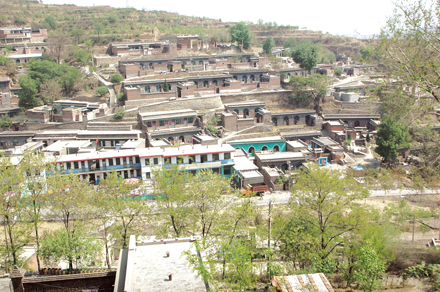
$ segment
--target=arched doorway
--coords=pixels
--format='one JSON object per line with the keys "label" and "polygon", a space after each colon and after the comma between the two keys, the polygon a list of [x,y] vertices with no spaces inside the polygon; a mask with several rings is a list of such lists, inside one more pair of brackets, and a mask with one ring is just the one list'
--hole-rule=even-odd
{"label": "arched doorway", "polygon": [[360,123],[357,119],[354,123],[354,127],[360,127]]}
{"label": "arched doorway", "polygon": [[297,124],[299,121],[299,116],[295,116],[294,119],[294,125],[298,125]]}
{"label": "arched doorway", "polygon": [[204,87],[209,87],[209,82],[208,81],[204,81],[203,86]]}
{"label": "arched doorway", "polygon": [[280,147],[277,145],[275,145],[272,150],[274,152],[279,152],[280,151]]}
{"label": "arched doorway", "polygon": [[308,115],[305,117],[305,121],[307,126],[311,126],[311,117],[312,116]]}
{"label": "arched doorway", "polygon": [[248,115],[249,117],[249,111],[247,108],[243,110],[243,116],[245,119]]}
{"label": "arched doorway", "polygon": [[238,80],[238,77],[234,75],[233,78],[234,80]]}
{"label": "arched doorway", "polygon": [[212,83],[215,87],[218,87],[218,81],[217,80],[213,80]]}
{"label": "arched doorway", "polygon": [[156,87],[156,91],[159,92],[163,91],[162,90],[162,86],[161,85],[157,85]]}
{"label": "arched doorway", "polygon": [[268,147],[266,145],[262,147],[261,150],[262,151],[268,151]]}
{"label": "arched doorway", "polygon": [[249,146],[248,153],[250,154],[254,154],[255,153],[255,149],[252,145],[250,148]]}
{"label": "arched doorway", "polygon": [[236,114],[239,115],[239,110],[238,109],[234,109],[234,112],[238,113]]}
{"label": "arched doorway", "polygon": [[243,75],[242,78],[242,82],[248,83],[247,82],[247,75]]}
{"label": "arched doorway", "polygon": [[179,143],[184,143],[185,141],[184,136],[180,136],[179,139]]}
{"label": "arched doorway", "polygon": [[199,61],[199,63],[198,61],[199,65],[203,65],[203,61]]}
{"label": "arched doorway", "polygon": [[289,117],[287,116],[286,115],[283,119],[283,124],[285,125],[289,125]]}
{"label": "arched doorway", "polygon": [[277,118],[273,117],[275,118],[272,118],[273,125],[276,126],[277,126]]}
{"label": "arched doorway", "polygon": [[250,76],[250,81],[254,82],[255,80],[255,76],[253,75]]}
{"label": "arched doorway", "polygon": [[199,86],[198,87],[198,82],[196,81],[194,81],[195,87],[198,88]]}

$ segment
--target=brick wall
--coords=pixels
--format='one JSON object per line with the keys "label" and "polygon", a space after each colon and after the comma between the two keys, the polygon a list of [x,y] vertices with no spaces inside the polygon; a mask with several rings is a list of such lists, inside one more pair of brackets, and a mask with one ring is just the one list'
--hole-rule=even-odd
{"label": "brick wall", "polygon": [[115,270],[108,272],[87,274],[75,274],[69,275],[49,276],[26,278],[23,279],[23,283],[24,291],[45,292],[56,292],[90,290],[96,290],[104,292],[113,292],[116,274]]}

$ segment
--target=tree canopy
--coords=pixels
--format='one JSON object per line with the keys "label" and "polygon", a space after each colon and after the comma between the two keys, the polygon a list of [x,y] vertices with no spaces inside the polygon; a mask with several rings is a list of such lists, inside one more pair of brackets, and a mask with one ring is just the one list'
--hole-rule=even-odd
{"label": "tree canopy", "polygon": [[301,68],[305,69],[310,73],[312,69],[316,66],[318,59],[318,49],[314,44],[306,42],[301,42],[297,47],[293,49],[291,55],[293,59],[296,63],[299,63]]}
{"label": "tree canopy", "polygon": [[263,49],[266,54],[271,54],[272,52],[272,48],[275,47],[275,42],[273,38],[272,37],[268,37],[263,44]]}
{"label": "tree canopy", "polygon": [[235,25],[231,27],[230,28],[231,40],[232,42],[236,42],[240,45],[242,45],[244,49],[248,49],[251,47],[252,43],[252,36],[250,31],[247,25],[243,22],[240,22]]}
{"label": "tree canopy", "polygon": [[396,121],[394,118],[387,116],[383,116],[381,120],[377,134],[376,142],[377,146],[375,150],[377,153],[383,157],[385,162],[390,163],[394,163],[401,151],[410,147],[410,143],[411,139],[408,126],[405,123]]}

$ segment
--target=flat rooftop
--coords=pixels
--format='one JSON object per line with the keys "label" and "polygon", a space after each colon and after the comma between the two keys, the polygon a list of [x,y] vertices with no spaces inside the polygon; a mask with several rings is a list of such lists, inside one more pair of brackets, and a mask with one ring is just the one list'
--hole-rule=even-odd
{"label": "flat rooftop", "polygon": [[163,119],[167,119],[175,117],[186,116],[196,116],[197,112],[195,110],[187,109],[183,109],[185,110],[167,111],[151,112],[143,113],[139,113],[143,120]]}
{"label": "flat rooftop", "polygon": [[263,177],[263,176],[259,171],[255,170],[254,171],[250,171],[242,172],[240,173],[243,178],[248,178],[248,179],[252,178],[256,178]]}
{"label": "flat rooftop", "polygon": [[244,156],[240,156],[238,157],[234,157],[234,161],[235,165],[234,164],[234,169],[240,172],[243,171],[247,171],[258,170],[258,167],[251,161],[248,158]]}
{"label": "flat rooftop", "polygon": [[302,152],[277,152],[275,153],[258,153],[254,154],[262,161],[269,160],[304,160],[305,158]]}
{"label": "flat rooftop", "polygon": [[[169,291],[190,292],[206,292],[205,282],[192,270],[187,261],[185,256],[182,256],[183,252],[190,250],[195,253],[194,247],[192,243],[189,239],[176,239],[153,242],[136,242],[134,247],[130,238],[130,246],[127,257],[127,267],[125,275],[125,283],[123,291],[148,292],[165,292]],[[172,281],[169,281],[169,274],[172,274]],[[169,251],[169,258],[165,255]]]}

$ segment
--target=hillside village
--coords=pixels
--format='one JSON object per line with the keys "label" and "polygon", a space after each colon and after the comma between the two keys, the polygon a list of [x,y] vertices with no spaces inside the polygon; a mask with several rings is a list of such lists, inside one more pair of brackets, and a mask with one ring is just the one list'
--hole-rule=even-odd
{"label": "hillside village", "polygon": [[[421,262],[413,258],[404,264],[404,249],[375,246],[382,273],[374,276],[374,289],[365,288],[357,273],[363,255],[348,255],[349,250],[358,251],[397,238],[390,230],[403,230],[400,243],[410,244],[434,266],[438,257],[432,251],[440,242],[435,238],[439,228],[433,209],[437,188],[436,179],[416,169],[429,164],[427,154],[436,142],[419,140],[413,145],[404,137],[391,155],[379,149],[384,139],[381,124],[388,119],[386,93],[400,85],[395,79],[386,79],[387,67],[371,54],[371,45],[364,40],[333,36],[300,28],[260,22],[256,24],[224,23],[220,20],[192,18],[166,12],[67,5],[46,5],[32,1],[3,1],[10,9],[10,16],[0,13],[0,143],[4,209],[1,213],[6,246],[1,266],[16,291],[157,291],[344,291],[340,289],[371,291],[380,286],[404,288],[408,277],[417,277],[404,269]],[[56,228],[65,225],[68,241],[91,239],[84,246],[96,249],[93,259],[81,254],[81,245],[75,247],[77,254],[58,258],[40,250],[40,241],[57,233]],[[328,243],[319,245],[314,239],[327,237],[326,232],[303,235],[308,225],[300,220],[317,215],[312,204],[321,199],[323,188],[334,203],[326,210],[334,237],[328,234]],[[436,106],[429,108],[405,131],[414,135],[439,136]],[[346,275],[324,268],[331,264],[331,256],[349,266]],[[368,224],[387,229],[378,235],[368,234]],[[20,205],[33,206],[30,219],[25,220]],[[248,35],[253,41],[234,39],[234,29]],[[401,94],[410,96],[419,89],[402,85]],[[429,132],[418,133],[413,124],[430,125]],[[317,246],[320,261],[304,252]],[[310,65],[302,54],[312,52],[314,63]],[[419,192],[433,195],[423,199],[412,199]],[[420,289],[429,289],[437,282],[431,281]],[[417,239],[416,222],[423,234]],[[383,199],[368,198],[374,192]],[[398,194],[409,194],[400,202]],[[23,205],[26,196],[34,198]],[[412,229],[412,241],[406,238]],[[422,235],[426,233],[433,237],[429,240]]]}

